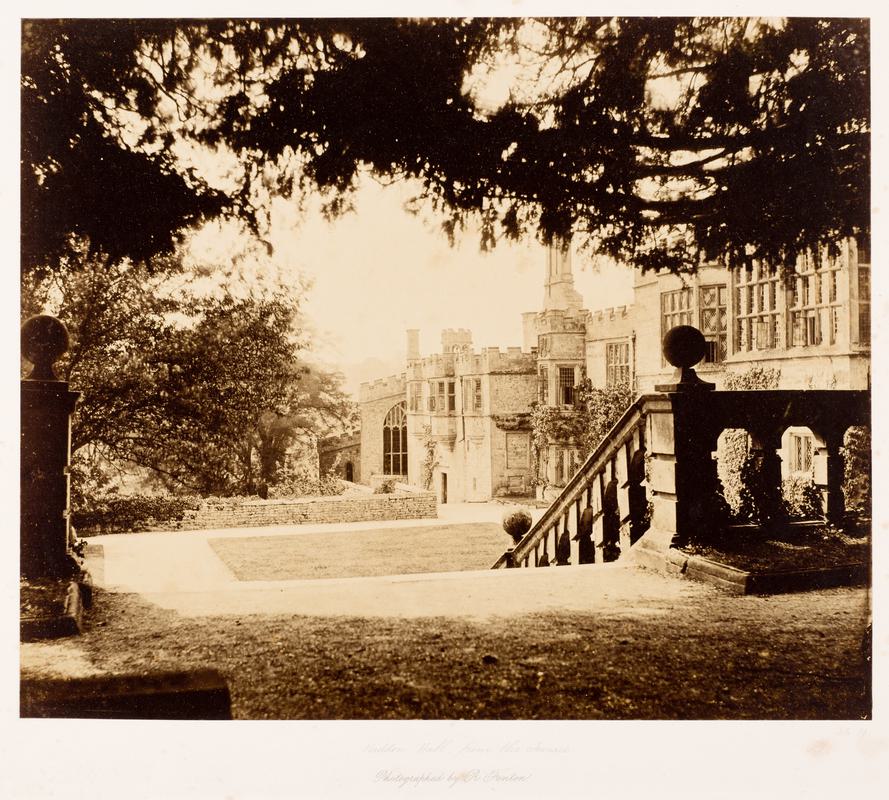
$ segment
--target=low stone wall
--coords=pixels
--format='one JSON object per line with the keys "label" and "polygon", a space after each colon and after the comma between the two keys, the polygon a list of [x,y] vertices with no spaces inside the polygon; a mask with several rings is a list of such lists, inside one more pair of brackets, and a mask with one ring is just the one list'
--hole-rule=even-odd
{"label": "low stone wall", "polygon": [[435,494],[427,492],[379,495],[370,494],[339,497],[305,498],[281,500],[248,501],[235,505],[198,511],[180,521],[158,526],[154,530],[187,530],[342,522],[437,518],[437,506]]}
{"label": "low stone wall", "polygon": [[348,522],[426,518],[437,518],[437,508],[435,495],[431,493],[404,495],[377,495],[319,498],[304,498],[293,500],[250,501],[228,508],[201,511],[192,519],[184,520],[181,529],[218,528],[339,522]]}

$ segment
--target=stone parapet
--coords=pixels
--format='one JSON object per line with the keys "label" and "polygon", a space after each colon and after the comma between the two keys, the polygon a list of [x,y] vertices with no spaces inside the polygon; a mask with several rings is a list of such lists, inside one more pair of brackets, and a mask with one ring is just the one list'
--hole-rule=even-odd
{"label": "stone parapet", "polygon": [[446,354],[436,353],[410,362],[406,374],[407,380],[424,380],[438,378],[450,377],[454,375],[455,354],[451,353]]}
{"label": "stone parapet", "polygon": [[534,353],[524,352],[518,347],[509,347],[504,350],[496,347],[488,347],[477,353],[466,353],[455,356],[455,371],[457,375],[477,375],[501,373],[523,373],[536,371],[536,357]]}
{"label": "stone parapet", "polygon": [[405,373],[391,376],[360,384],[359,401],[363,403],[398,395],[404,395],[405,391],[406,379]]}
{"label": "stone parapet", "polygon": [[552,309],[538,314],[536,326],[538,334],[566,332],[584,332],[589,312],[585,310],[569,311],[561,309]]}
{"label": "stone parapet", "polygon": [[319,451],[330,451],[339,450],[360,445],[360,433],[350,433],[326,438],[318,442],[318,447]]}

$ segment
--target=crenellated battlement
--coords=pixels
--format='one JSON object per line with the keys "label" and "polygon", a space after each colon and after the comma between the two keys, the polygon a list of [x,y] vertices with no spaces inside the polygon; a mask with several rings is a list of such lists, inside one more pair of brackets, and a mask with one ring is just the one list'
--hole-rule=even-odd
{"label": "crenellated battlement", "polygon": [[615,307],[603,309],[590,314],[587,324],[587,339],[591,340],[628,333],[631,326],[632,316],[632,306],[623,305]]}
{"label": "crenellated battlement", "polygon": [[631,307],[624,305],[598,310],[590,313],[590,320],[593,322],[599,322],[617,317],[626,317]]}
{"label": "crenellated battlement", "polygon": [[568,311],[561,309],[552,309],[538,314],[536,322],[537,334],[558,333],[575,333],[584,331],[589,312],[585,310],[575,311]]}
{"label": "crenellated battlement", "polygon": [[441,348],[443,354],[450,354],[460,350],[471,348],[472,342],[472,334],[469,329],[461,328],[454,329],[450,328],[441,331]]}
{"label": "crenellated battlement", "polygon": [[536,355],[530,352],[525,352],[519,347],[510,347],[503,349],[496,347],[487,347],[477,353],[470,353],[458,354],[455,358],[455,369],[458,374],[482,374],[502,372],[523,372],[536,370]]}
{"label": "crenellated battlement", "polygon": [[412,362],[407,366],[407,380],[420,380],[453,376],[454,370],[455,354],[435,353]]}
{"label": "crenellated battlement", "polygon": [[406,376],[404,372],[400,374],[374,380],[375,381],[362,383],[359,390],[359,402],[369,402],[374,400],[397,395],[403,395],[406,390]]}

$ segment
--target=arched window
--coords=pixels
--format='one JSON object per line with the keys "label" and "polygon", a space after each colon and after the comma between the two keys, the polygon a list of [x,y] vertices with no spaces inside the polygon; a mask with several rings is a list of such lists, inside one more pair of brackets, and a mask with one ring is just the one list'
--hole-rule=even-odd
{"label": "arched window", "polygon": [[383,423],[383,473],[389,475],[407,475],[407,436],[405,403],[401,402],[390,409]]}

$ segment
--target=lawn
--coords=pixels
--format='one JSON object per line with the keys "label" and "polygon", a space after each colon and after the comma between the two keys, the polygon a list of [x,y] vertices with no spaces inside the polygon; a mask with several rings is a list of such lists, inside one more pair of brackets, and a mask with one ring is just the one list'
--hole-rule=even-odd
{"label": "lawn", "polygon": [[[856,719],[869,715],[868,671],[860,648],[869,605],[866,589],[840,589],[767,597],[725,595],[709,587],[696,587],[681,599],[646,601],[645,608],[601,606],[588,612],[546,612],[483,620],[440,617],[397,618],[378,617],[275,615],[189,617],[157,607],[141,596],[99,592],[84,635],[55,644],[49,668],[66,656],[90,663],[98,674],[139,673],[215,666],[229,682],[235,719]],[[23,677],[38,677],[32,667]]]}
{"label": "lawn", "polygon": [[240,538],[216,538],[209,541],[214,551],[239,580],[252,581],[363,577],[388,575],[488,569],[512,542],[499,525],[493,522],[456,525],[365,530],[336,533],[301,534],[289,536],[264,536]]}

